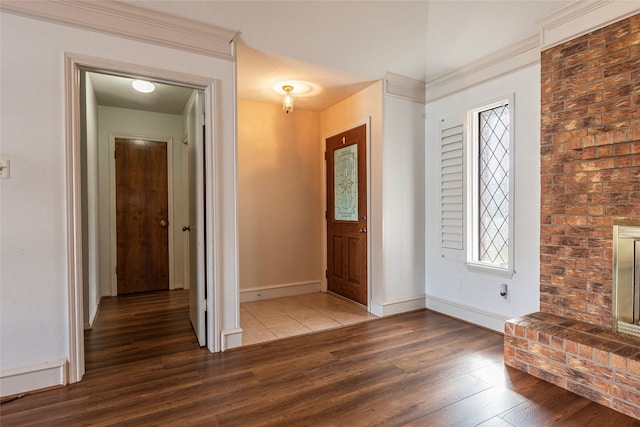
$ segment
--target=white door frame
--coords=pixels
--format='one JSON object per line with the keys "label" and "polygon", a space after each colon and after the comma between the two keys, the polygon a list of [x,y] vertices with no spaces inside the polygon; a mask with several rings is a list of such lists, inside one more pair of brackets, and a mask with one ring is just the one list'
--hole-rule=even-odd
{"label": "white door frame", "polygon": [[191,87],[204,91],[205,101],[205,164],[204,179],[211,184],[206,190],[205,197],[206,215],[204,219],[207,231],[205,242],[207,253],[205,261],[205,269],[207,300],[207,346],[211,352],[220,351],[220,310],[218,290],[219,284],[214,274],[214,261],[218,259],[218,240],[214,218],[221,208],[215,201],[215,189],[216,177],[214,172],[215,158],[214,112],[213,107],[216,103],[216,93],[219,82],[213,78],[138,65],[73,53],[65,53],[65,101],[66,177],[67,245],[68,311],[69,349],[68,382],[73,383],[81,380],[85,372],[84,349],[82,250],[82,241],[81,144],[80,83],[79,73],[81,69],[105,73],[147,78]]}
{"label": "white door frame", "polygon": [[[367,200],[367,223],[371,225],[371,118],[367,117],[338,130],[330,132],[323,136],[321,146],[323,162],[321,191],[322,195],[322,210],[321,214],[324,219],[322,222],[322,246],[323,268],[326,271],[328,267],[327,258],[327,223],[329,215],[327,211],[327,200],[328,194],[327,183],[326,140],[336,135],[360,126],[365,125],[366,129],[366,168],[367,180],[366,184]],[[366,235],[367,259],[367,310],[371,313],[372,285],[371,287],[372,275],[372,268],[371,257],[372,253],[370,233],[373,227],[368,226]],[[328,284],[326,274],[323,274],[321,285],[322,292],[327,292],[328,288]]]}

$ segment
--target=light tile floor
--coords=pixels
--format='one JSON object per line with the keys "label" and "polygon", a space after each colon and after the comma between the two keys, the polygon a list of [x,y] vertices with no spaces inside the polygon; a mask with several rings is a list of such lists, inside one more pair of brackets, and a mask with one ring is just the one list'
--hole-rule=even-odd
{"label": "light tile floor", "polygon": [[243,332],[243,345],[248,345],[341,327],[376,319],[377,317],[367,312],[364,308],[330,294],[321,292],[280,298],[240,303],[240,321]]}

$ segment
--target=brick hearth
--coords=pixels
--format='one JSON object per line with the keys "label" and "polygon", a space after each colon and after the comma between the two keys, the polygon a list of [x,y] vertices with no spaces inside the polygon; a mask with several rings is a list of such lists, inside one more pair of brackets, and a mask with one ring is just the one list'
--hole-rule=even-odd
{"label": "brick hearth", "polygon": [[505,329],[505,363],[566,388],[593,400],[640,419],[640,347],[638,339],[612,334],[612,233],[614,221],[640,220],[640,14],[541,52],[541,207],[540,312],[507,322]]}
{"label": "brick hearth", "polygon": [[640,338],[615,333],[591,324],[548,313],[539,312],[507,321],[505,325],[505,338],[504,355],[506,364],[633,417],[640,419]]}

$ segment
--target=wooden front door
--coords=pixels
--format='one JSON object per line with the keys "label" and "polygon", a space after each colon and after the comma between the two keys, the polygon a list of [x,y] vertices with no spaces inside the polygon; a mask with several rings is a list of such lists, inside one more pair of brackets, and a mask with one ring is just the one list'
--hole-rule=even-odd
{"label": "wooden front door", "polygon": [[363,125],[326,139],[327,183],[327,276],[328,290],[364,305],[368,305],[367,288],[367,198],[366,155],[366,126]]}
{"label": "wooden front door", "polygon": [[168,220],[167,142],[161,141],[115,138],[116,209],[117,273],[117,291],[121,294],[169,289]]}

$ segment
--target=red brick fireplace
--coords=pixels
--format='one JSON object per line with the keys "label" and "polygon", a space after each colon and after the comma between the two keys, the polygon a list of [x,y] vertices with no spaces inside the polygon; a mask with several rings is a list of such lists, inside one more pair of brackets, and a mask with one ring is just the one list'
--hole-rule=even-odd
{"label": "red brick fireplace", "polygon": [[505,363],[634,417],[640,420],[640,338],[612,333],[612,246],[614,221],[640,221],[640,14],[541,52],[541,187],[540,312],[507,322],[505,329]]}

